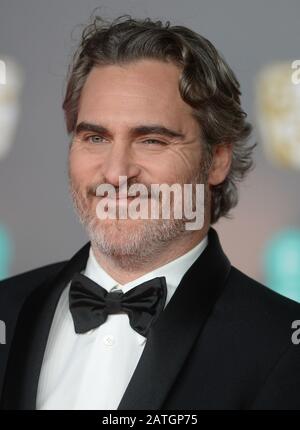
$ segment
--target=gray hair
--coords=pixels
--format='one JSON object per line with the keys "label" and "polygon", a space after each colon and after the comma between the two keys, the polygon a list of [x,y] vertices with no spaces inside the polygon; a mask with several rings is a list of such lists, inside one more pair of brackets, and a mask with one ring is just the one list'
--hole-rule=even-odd
{"label": "gray hair", "polygon": [[171,61],[182,69],[179,81],[179,89],[182,99],[193,108],[194,116],[198,120],[202,133],[206,150],[206,164],[211,163],[214,146],[228,143],[232,144],[232,162],[227,176],[223,182],[215,186],[211,186],[211,224],[215,223],[222,216],[229,217],[229,212],[238,202],[237,183],[241,181],[253,166],[252,152],[256,144],[249,145],[247,141],[253,127],[246,120],[247,115],[241,108],[240,95],[240,86],[233,72],[211,42],[195,32],[183,26],[170,25],[170,22],[154,21],[150,19],[134,19],[128,15],[124,15],[110,22],[96,15],[92,22],[84,28],[80,44],[69,67],[67,86],[63,105],[68,133],[72,133],[76,125],[80,95],[88,75],[94,66],[126,63],[142,59],[158,59],[164,61]]}

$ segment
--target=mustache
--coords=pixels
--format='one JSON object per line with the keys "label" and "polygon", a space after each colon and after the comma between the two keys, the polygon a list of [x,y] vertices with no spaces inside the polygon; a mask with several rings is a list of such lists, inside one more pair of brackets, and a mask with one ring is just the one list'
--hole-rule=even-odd
{"label": "mustache", "polygon": [[163,193],[162,186],[170,187],[175,186],[175,194],[176,192],[176,186],[181,187],[182,198],[183,197],[184,187],[187,185],[191,186],[195,194],[197,184],[205,183],[204,177],[203,173],[198,172],[194,177],[176,178],[175,182],[169,183],[165,182],[161,183],[146,183],[138,178],[134,178],[122,177],[122,179],[127,178],[121,182],[121,175],[119,178],[119,183],[115,185],[109,182],[101,180],[96,181],[86,188],[85,195],[92,197],[109,197],[118,198],[124,196],[136,198],[144,198],[156,200],[161,200]]}
{"label": "mustache", "polygon": [[[133,181],[127,181],[127,186],[116,186],[106,182],[98,183],[91,185],[88,189],[87,193],[93,196],[97,196],[97,192],[98,188],[104,185],[109,185],[114,191],[117,198],[120,194],[124,194],[125,190],[128,196],[130,197],[130,192],[133,193],[133,197],[137,196],[141,198],[158,198],[160,194],[156,192],[151,188],[151,184],[146,184],[141,182]],[[135,190],[130,187],[134,187],[135,185],[142,186],[142,190],[140,189]],[[100,196],[98,197],[103,197],[102,195]]]}

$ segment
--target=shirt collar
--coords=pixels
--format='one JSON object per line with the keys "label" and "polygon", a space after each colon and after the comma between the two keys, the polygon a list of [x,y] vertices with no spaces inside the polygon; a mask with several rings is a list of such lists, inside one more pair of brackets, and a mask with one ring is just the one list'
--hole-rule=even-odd
{"label": "shirt collar", "polygon": [[208,239],[206,235],[198,244],[185,254],[168,263],[153,270],[130,282],[123,285],[120,284],[109,275],[100,265],[97,261],[91,246],[90,249],[89,256],[84,274],[92,280],[100,285],[108,291],[115,289],[120,289],[125,293],[136,286],[153,278],[164,276],[166,278],[167,290],[167,296],[165,306],[167,305],[173,295],[183,276],[204,250],[207,247]]}

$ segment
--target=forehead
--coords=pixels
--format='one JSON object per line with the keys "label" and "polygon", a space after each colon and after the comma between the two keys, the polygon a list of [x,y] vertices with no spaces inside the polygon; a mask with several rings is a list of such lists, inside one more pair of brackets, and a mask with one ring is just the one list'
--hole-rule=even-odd
{"label": "forehead", "polygon": [[92,116],[96,120],[95,115],[107,116],[111,113],[129,117],[133,115],[135,118],[140,115],[147,116],[152,120],[157,120],[162,117],[179,120],[179,117],[191,116],[192,112],[192,108],[182,100],[179,90],[179,81],[181,69],[171,62],[165,62],[157,60],[147,59],[120,65],[107,65],[94,67],[89,74],[82,91],[79,104],[78,117]]}

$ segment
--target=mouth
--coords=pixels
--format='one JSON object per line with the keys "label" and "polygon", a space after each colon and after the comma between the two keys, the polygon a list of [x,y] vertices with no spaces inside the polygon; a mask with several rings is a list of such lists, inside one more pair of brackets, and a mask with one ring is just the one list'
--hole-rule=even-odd
{"label": "mouth", "polygon": [[141,199],[146,199],[150,198],[148,196],[138,195],[130,196],[126,193],[119,193],[113,196],[108,195],[104,196],[103,195],[102,193],[96,191],[96,192],[94,195],[94,196],[99,197],[108,201],[115,201],[119,202],[126,201],[131,201],[138,198]]}
{"label": "mouth", "polygon": [[137,199],[139,198],[135,196],[134,197],[130,196],[125,197],[117,196],[115,198],[111,198],[107,196],[105,197],[101,197],[99,195],[98,199],[100,197],[100,201],[104,204],[115,205],[113,204],[120,205],[127,205],[131,202]]}

